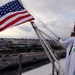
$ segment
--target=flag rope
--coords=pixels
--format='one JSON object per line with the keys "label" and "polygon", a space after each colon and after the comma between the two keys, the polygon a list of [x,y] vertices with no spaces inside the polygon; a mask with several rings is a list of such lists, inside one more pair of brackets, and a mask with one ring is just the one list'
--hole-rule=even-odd
{"label": "flag rope", "polygon": [[55,36],[58,38],[59,38],[51,29],[47,27],[47,25],[42,22],[30,9],[20,0],[18,1],[20,1],[22,6],[24,7],[25,5],[25,7],[35,18],[41,22],[43,27],[45,28]]}

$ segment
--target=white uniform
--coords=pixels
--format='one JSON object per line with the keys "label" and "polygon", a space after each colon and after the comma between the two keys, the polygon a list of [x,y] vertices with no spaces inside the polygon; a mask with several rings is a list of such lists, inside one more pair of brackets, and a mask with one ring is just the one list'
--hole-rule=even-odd
{"label": "white uniform", "polygon": [[69,71],[69,75],[75,75],[75,39],[74,42],[72,49],[71,55],[71,59]]}
{"label": "white uniform", "polygon": [[[72,66],[70,66],[71,64],[70,63],[72,63],[72,61],[71,61],[71,54],[69,55],[70,50],[74,42],[75,37],[71,37],[68,39],[64,41],[60,39],[59,41],[61,44],[62,45],[65,46],[67,48],[67,51],[66,51],[66,75],[73,75],[73,74],[71,74],[70,72],[71,72]],[[71,69],[70,68],[71,68]],[[70,74],[69,73],[70,73]],[[75,74],[74,75],[75,75]]]}

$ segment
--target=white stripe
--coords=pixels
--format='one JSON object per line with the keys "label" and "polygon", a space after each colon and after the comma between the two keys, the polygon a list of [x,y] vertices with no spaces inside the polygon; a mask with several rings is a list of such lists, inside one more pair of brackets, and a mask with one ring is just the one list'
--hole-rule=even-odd
{"label": "white stripe", "polygon": [[0,26],[0,27],[4,27],[6,25],[19,17],[28,15],[30,13],[25,13],[23,14],[18,14],[18,15],[11,18],[5,22],[1,25]]}
{"label": "white stripe", "polygon": [[[22,19],[11,26],[14,26],[24,22],[34,17],[30,16],[29,17]],[[5,25],[0,26],[0,28],[4,28],[2,27],[6,26],[6,22]]]}
{"label": "white stripe", "polygon": [[21,23],[22,23],[34,17],[31,16],[25,19],[22,19],[11,26],[9,27],[12,27],[20,24]]}
{"label": "white stripe", "polygon": [[5,18],[13,14],[16,14],[18,12],[23,12],[27,10],[21,10],[23,11],[12,12],[8,13],[2,17],[1,16],[0,21],[4,20]]}

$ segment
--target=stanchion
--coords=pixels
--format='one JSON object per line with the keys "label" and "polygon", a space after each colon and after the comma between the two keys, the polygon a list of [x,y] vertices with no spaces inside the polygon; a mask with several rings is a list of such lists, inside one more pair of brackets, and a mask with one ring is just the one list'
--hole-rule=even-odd
{"label": "stanchion", "polygon": [[19,54],[19,75],[23,74],[22,73],[22,54]]}
{"label": "stanchion", "polygon": [[[54,75],[54,58],[52,61],[52,75]],[[54,49],[53,52],[54,54]]]}

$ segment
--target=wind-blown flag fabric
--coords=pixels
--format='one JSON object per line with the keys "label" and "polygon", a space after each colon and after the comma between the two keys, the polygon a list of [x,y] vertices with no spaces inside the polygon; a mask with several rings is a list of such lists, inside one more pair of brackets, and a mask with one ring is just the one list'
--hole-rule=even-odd
{"label": "wind-blown flag fabric", "polygon": [[35,17],[31,16],[31,15],[20,3],[18,0],[13,0],[1,6],[0,7],[0,31],[1,31],[9,27],[18,25],[35,19],[33,18]]}

